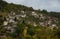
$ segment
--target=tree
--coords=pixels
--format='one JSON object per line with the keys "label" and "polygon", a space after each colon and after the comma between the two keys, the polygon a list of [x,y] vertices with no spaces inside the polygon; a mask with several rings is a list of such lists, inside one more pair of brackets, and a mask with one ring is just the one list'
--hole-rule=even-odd
{"label": "tree", "polygon": [[6,7],[8,3],[6,1],[0,0],[0,10],[2,10]]}
{"label": "tree", "polygon": [[40,12],[47,13],[47,10],[43,10]]}
{"label": "tree", "polygon": [[3,16],[1,14],[0,16],[0,25],[2,25],[4,20]]}
{"label": "tree", "polygon": [[16,30],[17,36],[21,39],[23,39],[23,32],[25,25],[24,23],[18,23],[17,26]]}
{"label": "tree", "polygon": [[28,34],[32,36],[35,35],[35,30],[33,28],[29,28],[27,32],[28,32]]}

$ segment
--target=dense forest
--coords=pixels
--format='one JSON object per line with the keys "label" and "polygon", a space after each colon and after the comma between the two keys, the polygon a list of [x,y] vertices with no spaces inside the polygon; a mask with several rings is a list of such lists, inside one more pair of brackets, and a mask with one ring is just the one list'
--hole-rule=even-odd
{"label": "dense forest", "polygon": [[0,0],[0,39],[60,39],[60,12],[52,12],[54,11],[49,12],[46,10],[39,10],[41,9],[35,10],[31,7],[29,7],[22,5],[11,3],[7,3],[6,1],[2,0]]}

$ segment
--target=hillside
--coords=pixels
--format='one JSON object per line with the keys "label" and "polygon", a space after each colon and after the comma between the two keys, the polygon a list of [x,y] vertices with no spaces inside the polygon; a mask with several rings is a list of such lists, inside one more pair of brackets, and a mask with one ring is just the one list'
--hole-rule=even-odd
{"label": "hillside", "polygon": [[59,39],[60,37],[60,12],[49,12],[46,10],[42,10],[38,9],[40,10],[35,10],[31,7],[26,7],[28,6],[21,5],[10,3],[8,3],[4,1],[0,0],[0,38],[3,39]]}

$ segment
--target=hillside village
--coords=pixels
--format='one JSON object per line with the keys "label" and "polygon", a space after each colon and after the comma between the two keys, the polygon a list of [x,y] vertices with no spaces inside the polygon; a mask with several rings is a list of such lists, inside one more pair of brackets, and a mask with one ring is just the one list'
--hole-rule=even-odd
{"label": "hillside village", "polygon": [[[24,23],[26,23],[26,24],[31,24],[31,25],[36,26],[40,25],[40,26],[43,26],[43,27],[50,27],[50,26],[54,28],[54,27],[58,29],[57,23],[58,24],[58,18],[53,18],[49,16],[48,17],[41,13],[40,14],[37,14],[36,12],[33,11],[33,12],[31,12],[30,16],[34,17],[35,18],[34,20],[32,20],[30,19],[27,21],[26,19],[28,19],[30,17],[24,11],[21,11],[21,14],[17,14],[16,16],[15,12],[11,12],[10,14],[8,14],[8,16],[5,17],[5,20],[3,21],[3,25],[7,27],[11,23],[13,26],[16,26],[17,23],[20,22],[22,23],[24,21]],[[40,21],[37,21],[38,23],[35,22],[35,19],[36,19]],[[25,19],[25,18],[27,18]]]}
{"label": "hillside village", "polygon": [[[60,13],[58,16],[58,12],[55,14],[54,15],[55,12],[52,14],[49,12],[42,10],[44,11],[36,10],[32,9],[32,7],[27,7],[22,5],[10,4],[9,3],[7,4],[6,2],[7,6],[3,6],[1,4],[0,5],[1,7],[2,6],[2,8],[0,7],[0,39],[59,39],[60,37],[60,16],[59,18]],[[5,3],[5,1],[1,1],[4,3]],[[8,8],[9,7],[11,8]],[[5,14],[6,14],[6,15],[5,16]]]}
{"label": "hillside village", "polygon": [[[33,11],[29,14],[28,15],[25,11],[21,11],[21,14],[16,14],[16,13],[11,11],[11,13],[10,13],[5,17],[4,17],[3,21],[4,19],[2,26],[5,30],[5,33],[2,34],[9,33],[13,33],[17,30],[16,29],[18,22],[21,23],[25,23],[26,25],[33,25],[31,26],[35,27],[41,26],[45,28],[47,27],[48,28],[49,26],[51,30],[57,29],[58,30],[59,29],[58,24],[58,18],[51,17],[49,16],[44,15],[46,14],[39,13],[39,14],[34,11]],[[34,17],[29,19],[30,15],[32,17]],[[27,27],[29,26],[25,26]],[[27,20],[26,21],[26,19],[27,19]],[[36,19],[38,20],[35,20]]]}

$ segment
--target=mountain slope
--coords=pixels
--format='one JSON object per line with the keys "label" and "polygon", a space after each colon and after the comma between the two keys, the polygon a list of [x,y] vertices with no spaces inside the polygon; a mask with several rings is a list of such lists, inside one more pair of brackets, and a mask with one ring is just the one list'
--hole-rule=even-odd
{"label": "mountain slope", "polygon": [[[49,12],[45,10],[42,10],[42,12],[39,8],[39,10],[35,10],[31,7],[27,7],[23,5],[14,4],[12,3],[8,3],[4,1],[1,0],[0,3],[0,38],[5,39],[53,39],[54,38],[55,39],[56,37],[58,39],[60,33],[60,15],[59,17],[60,13],[60,12]],[[58,36],[58,37],[57,37],[57,36]]]}

